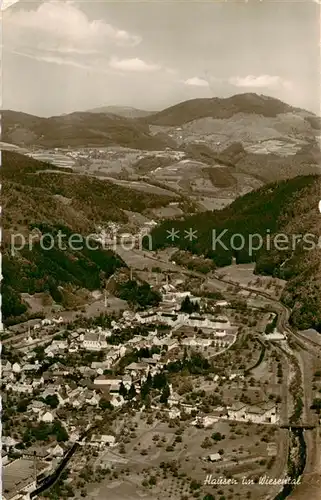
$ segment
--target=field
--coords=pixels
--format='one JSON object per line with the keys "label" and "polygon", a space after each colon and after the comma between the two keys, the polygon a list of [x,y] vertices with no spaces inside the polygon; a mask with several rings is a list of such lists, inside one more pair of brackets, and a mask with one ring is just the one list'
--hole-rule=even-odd
{"label": "field", "polygon": [[[148,498],[180,500],[182,498],[192,499],[197,490],[200,494],[200,498],[209,493],[227,498],[257,498],[258,493],[261,497],[269,491],[263,485],[241,484],[265,473],[267,465],[272,478],[276,471],[277,465],[276,456],[281,442],[279,432],[272,426],[251,426],[222,422],[214,424],[212,428],[200,429],[185,423],[176,425],[155,419],[146,420],[146,415],[140,414],[129,422],[124,420],[118,429],[127,429],[122,440],[123,444],[110,450],[102,450],[94,460],[94,467],[107,467],[112,470],[101,483],[89,485],[85,498],[101,500],[105,498],[108,490],[108,498],[120,500]],[[210,473],[216,479],[234,480],[237,484],[221,485],[203,484]],[[205,459],[211,454],[220,452],[222,459],[214,464]],[[221,433],[224,437],[222,441],[216,442],[210,437],[214,432]]]}
{"label": "field", "polygon": [[229,280],[244,286],[252,288],[258,291],[264,291],[265,293],[269,293],[274,297],[279,297],[287,281],[276,278],[272,278],[268,276],[258,276],[254,274],[255,264],[244,264],[240,265],[235,265],[223,267],[220,271],[220,276],[227,280]]}

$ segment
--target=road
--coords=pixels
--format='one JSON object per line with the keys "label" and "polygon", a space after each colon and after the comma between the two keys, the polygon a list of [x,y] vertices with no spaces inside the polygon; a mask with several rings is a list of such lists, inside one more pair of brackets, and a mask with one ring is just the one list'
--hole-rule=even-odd
{"label": "road", "polygon": [[[228,285],[240,288],[254,294],[259,297],[263,297],[273,304],[278,314],[278,330],[294,340],[300,349],[295,353],[299,363],[302,376],[302,381],[305,423],[309,423],[313,415],[310,410],[312,393],[311,388],[312,385],[310,369],[307,356],[314,355],[320,351],[320,344],[292,330],[289,325],[290,309],[283,304],[277,299],[267,293],[220,277],[214,272],[213,279]],[[318,427],[312,431],[304,431],[304,435],[306,444],[306,464],[302,479],[303,486],[297,487],[291,495],[291,498],[315,500],[321,500],[321,447],[320,428]],[[206,276],[204,274],[194,271],[186,270],[177,265],[152,256],[144,253],[144,258],[160,263],[165,264],[167,269],[187,276],[191,276],[200,278],[204,280]],[[142,251],[134,251],[137,255],[143,253]],[[287,391],[287,401],[289,398],[289,392]],[[302,497],[301,490],[304,492]]]}
{"label": "road", "polygon": [[[291,311],[281,302],[265,292],[224,279],[213,273],[212,278],[227,285],[236,286],[268,300],[275,308],[278,313],[278,328],[280,332],[283,332],[295,340],[299,347],[301,347],[299,359],[302,376],[304,400],[305,406],[306,418],[309,419],[310,397],[310,391],[308,387],[310,384],[310,378],[307,374],[307,361],[301,351],[315,354],[317,348],[320,352],[320,344],[299,334],[291,330],[288,323]],[[303,485],[299,486],[290,497],[300,500],[309,497],[309,500],[321,500],[321,488],[316,485],[321,484],[321,467],[320,458],[321,442],[319,432],[319,427],[313,431],[305,431],[305,437],[307,448],[307,454],[306,467],[303,476]],[[137,256],[141,256],[145,260],[152,260],[153,262],[165,264],[167,270],[172,271],[187,276],[197,277],[204,280],[207,276],[198,272],[183,269],[179,266],[147,254],[142,251],[132,251]],[[129,255],[130,251],[125,251],[122,256],[126,262],[125,254]],[[299,492],[304,484],[303,495]],[[156,267],[154,263],[152,267]]]}

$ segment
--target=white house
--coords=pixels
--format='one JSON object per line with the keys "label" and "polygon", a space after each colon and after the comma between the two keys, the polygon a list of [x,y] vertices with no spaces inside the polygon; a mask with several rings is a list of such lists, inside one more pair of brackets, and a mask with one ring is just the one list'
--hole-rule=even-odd
{"label": "white house", "polygon": [[199,347],[204,348],[208,347],[212,344],[213,340],[209,338],[199,338],[195,336],[192,338],[187,338],[182,340],[182,345],[193,347]]}
{"label": "white house", "polygon": [[96,333],[88,333],[86,334],[85,334],[83,342],[82,347],[87,350],[98,351],[108,347],[108,345],[105,338],[102,334]]}
{"label": "white house", "polygon": [[30,408],[34,413],[38,414],[43,411],[46,407],[46,405],[44,402],[35,400],[31,403],[28,408],[30,407]]}
{"label": "white house", "polygon": [[107,386],[119,384],[121,383],[122,379],[121,377],[117,377],[107,376],[101,375],[94,380],[94,385],[105,386]]}
{"label": "white house", "polygon": [[231,406],[233,407],[228,408],[228,418],[232,419],[233,420],[244,420],[247,406],[245,403],[237,402],[236,403]]}
{"label": "white house", "polygon": [[120,395],[118,394],[114,394],[110,400],[110,402],[114,408],[118,408],[122,406],[125,402],[124,398]]}
{"label": "white house", "polygon": [[62,350],[68,349],[68,341],[66,340],[55,340],[51,343],[51,347],[55,349]]}
{"label": "white house", "polygon": [[39,420],[43,422],[50,423],[52,423],[54,419],[54,417],[52,413],[48,411],[44,412],[46,413],[39,414],[38,419]]}
{"label": "white house", "polygon": [[111,447],[115,446],[116,442],[116,440],[115,436],[111,435],[102,435],[101,437],[101,441],[102,443],[107,445]]}
{"label": "white house", "polygon": [[116,440],[115,436],[111,435],[93,435],[90,442],[88,444],[102,448],[106,446],[112,447],[116,445]]}
{"label": "white house", "polygon": [[11,389],[14,392],[22,393],[27,394],[32,394],[34,389],[32,384],[20,383],[13,383],[11,384],[7,384],[6,390],[7,388],[7,390]]}
{"label": "white house", "polygon": [[261,403],[263,404],[249,406],[246,413],[245,418],[253,423],[269,423],[273,424],[277,423],[278,419],[276,408],[275,404],[272,402],[267,403]]}
{"label": "white house", "polygon": [[64,453],[64,449],[58,444],[50,451],[51,456],[56,457],[63,457]]}
{"label": "white house", "polygon": [[17,374],[21,372],[21,367],[18,363],[14,363],[12,366],[12,371]]}
{"label": "white house", "polygon": [[210,454],[208,457],[209,461],[214,462],[216,462],[222,460],[222,456],[218,453],[213,453],[215,454]]}
{"label": "white house", "polygon": [[145,312],[137,313],[134,318],[142,324],[153,323],[157,321],[158,321],[158,316],[157,312],[151,311],[149,311]]}
{"label": "white house", "polygon": [[278,422],[278,417],[275,404],[272,402],[264,402],[259,404],[253,405],[247,405],[243,403],[238,402],[228,409],[228,418],[234,420],[250,422],[255,423],[269,423],[274,424]]}

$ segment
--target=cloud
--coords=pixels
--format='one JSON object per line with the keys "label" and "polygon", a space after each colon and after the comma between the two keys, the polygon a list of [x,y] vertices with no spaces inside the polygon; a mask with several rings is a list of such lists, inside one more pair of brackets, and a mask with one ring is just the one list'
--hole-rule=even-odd
{"label": "cloud", "polygon": [[182,82],[186,85],[201,87],[209,87],[209,84],[207,80],[197,77],[193,77]]}
{"label": "cloud", "polygon": [[272,88],[281,87],[289,89],[292,88],[291,82],[285,80],[278,76],[263,75],[257,76],[251,75],[243,77],[232,77],[227,81],[232,85],[237,87],[254,88]]}
{"label": "cloud", "polygon": [[159,70],[161,67],[155,64],[150,64],[138,58],[126,59],[122,59],[112,58],[109,64],[110,68],[117,70],[123,71],[138,72],[151,72]]}
{"label": "cloud", "polygon": [[39,56],[31,54],[25,52],[15,51],[11,51],[12,54],[43,62],[48,63],[60,65],[65,65],[89,71],[96,70],[94,65],[83,64],[74,60],[59,56],[51,55],[46,55],[48,56],[43,55]]}
{"label": "cloud", "polygon": [[19,2],[19,0],[0,0],[0,10],[3,11],[7,9],[13,5]]}
{"label": "cloud", "polygon": [[42,55],[47,58],[46,53],[73,54],[87,55],[94,54],[103,54],[110,48],[121,46],[135,47],[142,41],[141,37],[114,26],[102,20],[89,20],[85,13],[73,2],[59,1],[50,0],[39,5],[33,11],[25,7],[18,10],[8,9],[5,13],[5,23],[4,48],[10,50],[23,50],[27,49],[34,54],[37,59]]}

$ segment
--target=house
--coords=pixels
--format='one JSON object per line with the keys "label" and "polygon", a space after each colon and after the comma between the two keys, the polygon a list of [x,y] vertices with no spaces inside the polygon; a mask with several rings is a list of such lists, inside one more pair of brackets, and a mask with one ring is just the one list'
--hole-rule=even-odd
{"label": "house", "polygon": [[78,441],[80,437],[79,433],[74,430],[72,430],[70,434],[69,432],[69,441],[72,443],[74,443]]}
{"label": "house", "polygon": [[86,377],[90,377],[96,374],[96,371],[91,368],[87,366],[82,366],[78,368],[78,370],[82,375]]}
{"label": "house", "polygon": [[1,460],[2,466],[5,466],[9,461],[8,453],[6,451],[2,450],[1,449],[1,453],[2,457]]}
{"label": "house", "polygon": [[207,415],[202,417],[200,416],[196,417],[196,418],[192,423],[192,425],[197,426],[195,427],[200,426],[206,428],[214,426],[212,425],[216,423],[220,420],[215,416],[207,416]]}
{"label": "house", "polygon": [[86,403],[91,405],[92,406],[98,406],[100,400],[100,396],[95,392],[97,391],[90,391],[88,390],[83,393],[83,397],[84,397]]}
{"label": "house", "polygon": [[93,435],[89,444],[93,446],[97,446],[101,448],[107,446],[111,447],[115,446],[116,442],[116,440],[115,436],[111,435]]}
{"label": "house", "polygon": [[53,323],[58,324],[62,324],[64,321],[62,317],[61,316],[58,318],[53,318],[52,321]]}
{"label": "house", "polygon": [[173,419],[180,418],[181,414],[181,411],[179,409],[175,408],[171,408],[170,410],[169,408],[168,415],[170,419]]}
{"label": "house", "polygon": [[38,414],[43,411],[46,407],[46,405],[44,402],[35,400],[36,401],[32,401],[32,403],[28,406],[28,410],[30,408],[34,413]]}
{"label": "house", "polygon": [[185,314],[181,314],[177,312],[173,311],[174,312],[167,312],[159,311],[158,314],[158,318],[160,322],[169,326],[175,326],[183,323],[185,316]]}
{"label": "house", "polygon": [[228,408],[228,418],[235,420],[250,422],[255,423],[269,423],[273,424],[277,423],[278,419],[277,413],[276,406],[273,402],[264,402],[253,405],[248,405],[239,402],[234,405],[230,408]]}
{"label": "house", "polygon": [[222,456],[218,453],[213,453],[215,454],[211,454],[208,456],[208,460],[212,462],[217,462],[222,460]]}
{"label": "house", "polygon": [[6,361],[1,367],[2,374],[4,374],[8,372],[8,373],[11,372],[12,368],[12,364],[8,361]]}
{"label": "house", "polygon": [[103,335],[98,333],[86,333],[83,342],[82,347],[87,350],[99,351],[100,350],[108,347],[108,345]]}
{"label": "house", "polygon": [[214,336],[217,337],[225,337],[227,335],[227,331],[224,329],[215,329],[213,333]]}
{"label": "house", "polygon": [[35,457],[39,458],[43,460],[46,460],[50,458],[50,453],[48,448],[41,446],[35,446],[37,445],[27,448],[22,451],[22,457],[25,458],[29,459]]}
{"label": "house", "polygon": [[137,363],[133,362],[125,368],[125,369],[126,372],[130,372],[131,376],[133,377],[145,375],[148,373],[149,369],[149,365],[146,363]]}
{"label": "house", "polygon": [[183,339],[181,343],[182,343],[182,345],[193,347],[199,347],[203,348],[208,347],[212,344],[212,339],[201,338],[194,336],[193,338]]}
{"label": "house", "polygon": [[48,423],[52,423],[54,419],[54,417],[52,413],[48,411],[44,412],[45,413],[40,412],[38,416],[38,420],[44,422]]}
{"label": "house", "polygon": [[127,374],[122,377],[122,381],[124,386],[126,389],[127,390],[129,390],[132,384],[132,380],[131,376]]}
{"label": "house", "polygon": [[110,402],[114,408],[118,408],[122,406],[125,402],[124,398],[120,395],[119,395],[113,394],[115,395],[111,395]]}
{"label": "house", "polygon": [[52,340],[51,346],[53,349],[62,350],[64,350],[63,351],[68,349],[68,341],[66,340],[54,340],[53,342]]}
{"label": "house", "polygon": [[71,342],[68,349],[68,352],[71,353],[77,352],[79,349],[78,345],[76,343],[72,342]]}
{"label": "house", "polygon": [[53,324],[51,323],[53,322],[49,319],[46,319],[46,318],[42,320],[41,323],[42,326],[49,325]]}
{"label": "house", "polygon": [[6,390],[7,388],[7,390],[11,389],[14,393],[15,392],[26,394],[32,394],[34,390],[33,386],[31,384],[21,383],[16,383],[12,384],[7,384]]}
{"label": "house", "polygon": [[26,364],[22,366],[21,371],[24,372],[33,372],[38,371],[40,367],[39,363],[36,362],[35,364]]}
{"label": "house", "polygon": [[172,392],[171,387],[170,385],[171,394],[168,398],[168,404],[170,407],[175,406],[177,406],[180,402],[182,398],[181,397],[178,393],[174,392]]}
{"label": "house", "polygon": [[45,399],[49,396],[51,396],[56,395],[58,399],[59,405],[63,406],[64,405],[69,402],[69,398],[67,394],[63,391],[61,389],[61,385],[59,384],[56,386],[53,384],[40,394],[41,398]]}
{"label": "house", "polygon": [[153,311],[148,311],[146,312],[138,313],[135,315],[135,319],[140,323],[142,324],[153,323],[157,321],[158,321],[158,316],[157,312]]}
{"label": "house", "polygon": [[63,457],[64,455],[64,450],[58,443],[54,448],[50,450],[50,453],[52,457]]}
{"label": "house", "polygon": [[231,304],[227,301],[225,300],[218,300],[220,301],[216,301],[215,306],[222,307],[227,307]]}
{"label": "house", "polygon": [[232,419],[233,420],[244,420],[245,416],[246,408],[247,408],[246,404],[239,402],[237,402],[234,404],[229,408],[228,409],[228,418]]}
{"label": "house", "polygon": [[253,423],[269,423],[273,424],[277,423],[278,419],[277,415],[276,406],[273,402],[265,402],[260,404],[249,406],[246,413],[245,418]]}
{"label": "house", "polygon": [[115,446],[116,442],[116,440],[115,436],[111,435],[102,435],[101,438],[101,442],[105,444],[110,447]]}
{"label": "house", "polygon": [[70,374],[70,369],[61,363],[60,362],[56,362],[58,363],[54,363],[50,368],[50,371],[59,376],[65,376],[69,374]]}
{"label": "house", "polygon": [[148,365],[156,366],[158,362],[155,358],[142,358],[141,361],[143,363],[150,364]]}
{"label": "house", "polygon": [[120,389],[121,385],[120,383],[115,383],[117,384],[112,384],[109,386],[109,390],[110,394],[118,394]]}
{"label": "house", "polygon": [[121,377],[116,378],[116,377],[105,375],[101,375],[94,380],[94,385],[105,386],[118,385],[121,383],[122,379]]}
{"label": "house", "polygon": [[44,349],[44,351],[48,358],[49,357],[54,357],[59,351],[59,347],[56,345],[52,343]]}
{"label": "house", "polygon": [[[29,493],[35,490],[37,481],[36,482],[35,473],[34,460],[30,459],[20,458],[13,461],[3,467],[2,474],[2,500],[20,500],[28,498],[28,493]],[[37,461],[37,479],[41,479],[51,468],[51,464],[46,462]]]}
{"label": "house", "polygon": [[21,371],[21,367],[18,363],[14,363],[12,366],[12,371],[16,374],[20,373]]}
{"label": "house", "polygon": [[9,436],[3,436],[3,434],[1,438],[2,446],[2,447],[6,449],[7,450],[16,446],[16,445],[20,442],[16,440]]}

